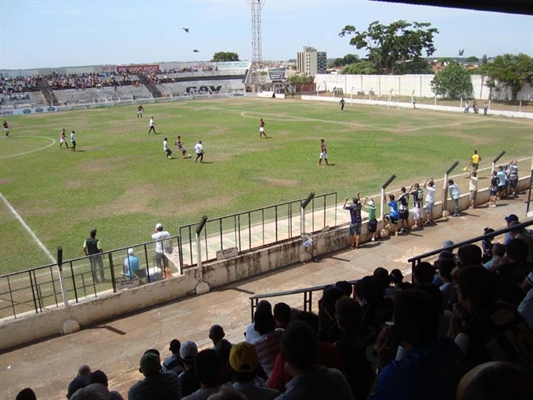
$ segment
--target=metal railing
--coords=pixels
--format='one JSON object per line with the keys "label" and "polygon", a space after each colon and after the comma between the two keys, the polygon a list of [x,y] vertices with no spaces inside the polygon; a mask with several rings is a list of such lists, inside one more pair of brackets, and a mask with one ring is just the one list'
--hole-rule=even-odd
{"label": "metal railing", "polygon": [[[208,219],[199,237],[201,261],[208,262],[217,259],[217,252],[231,249],[235,249],[239,254],[298,237],[305,233],[309,234],[321,230],[327,226],[337,226],[337,192],[314,196],[305,209],[305,218],[302,212],[302,200],[292,201],[213,219]],[[179,228],[179,235],[181,239],[180,256],[180,268],[187,268],[197,265],[198,258],[195,234],[196,230],[196,224],[190,224]]]}
{"label": "metal railing", "polygon": [[[303,311],[309,312],[313,312],[313,293],[318,292],[322,293],[325,288],[332,284],[326,284],[328,285],[323,285],[305,288],[266,294],[262,294],[254,295],[249,297],[250,301],[251,311],[251,321],[254,322],[254,313],[257,306],[260,300],[273,298],[276,297],[282,297],[303,294]],[[353,285],[360,280],[352,280],[348,281],[352,286],[352,297],[354,294]]]}
{"label": "metal railing", "polygon": [[[169,271],[158,267],[155,257],[155,242],[149,242],[138,244],[101,253],[103,271],[96,265],[94,272],[91,266],[90,256],[63,261],[61,267],[65,292],[62,293],[60,281],[60,269],[58,264],[51,264],[40,267],[7,274],[0,276],[0,319],[11,317],[17,318],[26,314],[39,314],[49,308],[58,308],[64,304],[64,299],[69,302],[79,303],[106,293],[115,293],[124,288],[132,287],[152,282],[170,277],[172,273],[179,272],[176,251],[179,247],[180,239],[176,236],[171,238],[174,246],[173,254],[166,254],[169,259]],[[129,248],[133,248],[139,260],[139,271],[128,277],[125,264]],[[101,272],[104,276],[104,280],[100,281]]]}
{"label": "metal railing", "polygon": [[524,229],[529,226],[533,225],[533,219],[516,225],[498,230],[494,232],[483,235],[477,236],[473,238],[453,244],[452,246],[436,249],[432,251],[424,253],[408,259],[407,262],[411,263],[411,276],[414,277],[414,269],[423,259],[435,256],[445,250],[451,251],[464,245],[470,244],[474,243],[479,242],[485,239],[490,239],[508,232],[516,230]]}

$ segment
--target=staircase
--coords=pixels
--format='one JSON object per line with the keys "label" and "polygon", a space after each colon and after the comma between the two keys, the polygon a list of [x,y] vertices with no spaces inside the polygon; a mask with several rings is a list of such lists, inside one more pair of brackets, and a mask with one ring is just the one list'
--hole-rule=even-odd
{"label": "staircase", "polygon": [[48,105],[53,106],[58,106],[60,105],[58,100],[53,91],[45,80],[41,78],[37,80],[37,86],[42,93]]}
{"label": "staircase", "polygon": [[137,76],[142,84],[145,86],[155,99],[156,98],[163,97],[162,93],[161,92],[156,86],[152,84],[148,78],[145,75],[141,74],[137,74]]}

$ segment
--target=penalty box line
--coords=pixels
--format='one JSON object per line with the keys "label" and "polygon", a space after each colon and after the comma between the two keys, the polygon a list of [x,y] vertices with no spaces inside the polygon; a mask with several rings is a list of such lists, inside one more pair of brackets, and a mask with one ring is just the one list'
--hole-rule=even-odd
{"label": "penalty box line", "polygon": [[26,223],[11,204],[8,201],[2,193],[0,193],[0,196],[6,206],[29,234],[48,258],[50,259],[52,263],[57,263],[57,261],[43,243],[39,239],[30,227]]}

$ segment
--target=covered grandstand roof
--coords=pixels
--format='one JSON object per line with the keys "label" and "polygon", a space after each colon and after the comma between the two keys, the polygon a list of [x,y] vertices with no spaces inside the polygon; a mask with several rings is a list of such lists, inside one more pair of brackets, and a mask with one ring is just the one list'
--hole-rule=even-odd
{"label": "covered grandstand roof", "polygon": [[371,0],[374,1],[389,2],[419,5],[443,7],[464,9],[486,11],[509,13],[514,14],[533,15],[533,0]]}

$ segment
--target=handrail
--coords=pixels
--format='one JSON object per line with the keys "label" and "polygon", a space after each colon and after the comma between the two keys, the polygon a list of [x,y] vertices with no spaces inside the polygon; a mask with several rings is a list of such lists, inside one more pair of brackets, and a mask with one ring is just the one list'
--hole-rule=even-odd
{"label": "handrail", "polygon": [[473,238],[457,243],[451,246],[440,248],[411,258],[406,261],[412,263],[418,261],[423,258],[432,257],[430,256],[436,255],[445,250],[450,251],[462,246],[468,244],[474,243],[488,238],[492,238],[508,232],[524,228],[528,226],[533,225],[533,219],[510,227],[504,228],[488,234],[477,236]]}
{"label": "handrail", "polygon": [[[254,322],[254,309],[256,308],[259,299],[277,297],[297,294],[304,293],[304,311],[312,311],[312,292],[324,290],[327,286],[331,286],[331,284],[325,284],[327,285],[322,285],[285,291],[265,294],[257,294],[249,297],[251,304],[251,321]],[[360,280],[359,279],[348,281],[351,285],[353,285]],[[306,294],[309,293],[309,296]]]}

